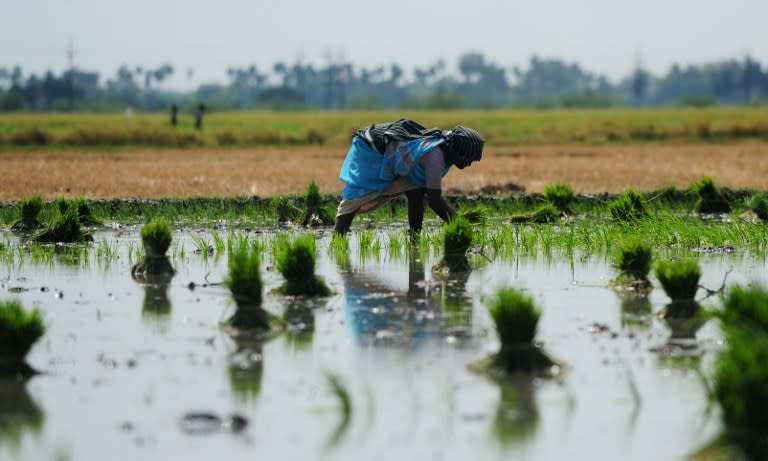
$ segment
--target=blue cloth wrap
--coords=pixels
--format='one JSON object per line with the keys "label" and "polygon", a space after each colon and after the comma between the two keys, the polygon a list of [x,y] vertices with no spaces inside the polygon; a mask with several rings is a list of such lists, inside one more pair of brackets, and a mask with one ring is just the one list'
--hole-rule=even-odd
{"label": "blue cloth wrap", "polygon": [[[397,177],[407,177],[417,186],[426,187],[426,179],[424,169],[418,162],[424,155],[445,142],[445,139],[439,136],[429,137],[398,143],[392,143],[385,154],[381,154],[368,145],[362,138],[355,136],[341,168],[339,178],[347,184],[342,194],[343,199],[350,200],[358,198],[373,192],[380,192],[386,190]],[[443,177],[449,170],[451,165],[447,164],[442,173]]]}

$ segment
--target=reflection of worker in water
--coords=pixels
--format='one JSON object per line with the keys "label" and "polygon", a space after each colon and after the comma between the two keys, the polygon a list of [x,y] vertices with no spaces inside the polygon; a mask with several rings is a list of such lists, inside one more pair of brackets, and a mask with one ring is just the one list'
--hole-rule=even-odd
{"label": "reflection of worker in water", "polygon": [[396,291],[384,281],[376,279],[376,272],[362,272],[353,268],[341,270],[344,288],[347,321],[358,343],[365,345],[382,343],[405,346],[422,343],[428,336],[461,335],[461,330],[467,331],[471,328],[471,316],[466,309],[471,307],[465,292],[466,283],[469,273],[460,274],[448,283],[442,283],[442,290],[436,290],[428,284],[425,278],[424,263],[417,251],[412,251],[409,255],[409,269],[408,288],[405,293]]}
{"label": "reflection of worker in water", "polygon": [[199,104],[196,110],[195,115],[195,129],[200,130],[202,130],[203,124],[203,118],[206,110],[206,106],[203,104]]}
{"label": "reflection of worker in water", "polygon": [[446,222],[455,212],[441,196],[441,180],[452,166],[462,169],[481,159],[484,140],[475,130],[458,125],[450,131],[427,129],[412,120],[402,119],[393,123],[376,124],[356,131],[340,172],[340,179],[346,183],[337,212],[335,227],[337,233],[348,233],[355,214],[371,211],[397,195],[405,194],[408,201],[409,228],[413,234],[422,229],[425,195],[431,209]]}

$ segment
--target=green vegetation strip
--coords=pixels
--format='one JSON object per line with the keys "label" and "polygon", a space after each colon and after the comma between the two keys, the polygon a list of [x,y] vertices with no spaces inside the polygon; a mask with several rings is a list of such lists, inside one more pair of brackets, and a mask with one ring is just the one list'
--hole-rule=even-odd
{"label": "green vegetation strip", "polygon": [[[0,147],[11,148],[18,146],[76,146],[80,147],[133,146],[167,147],[240,146],[347,145],[351,135],[356,129],[373,123],[393,119],[392,112],[345,112],[336,113],[320,112],[296,112],[292,113],[248,112],[214,113],[207,117],[205,131],[195,131],[191,127],[169,128],[166,114],[140,114],[129,119],[119,114],[18,114],[0,115]],[[458,124],[473,127],[482,133],[489,145],[547,144],[554,143],[617,143],[679,140],[698,142],[744,139],[768,139],[768,107],[724,108],[701,109],[653,109],[524,111],[405,111],[396,116],[413,118],[428,126],[435,126],[447,129]]]}

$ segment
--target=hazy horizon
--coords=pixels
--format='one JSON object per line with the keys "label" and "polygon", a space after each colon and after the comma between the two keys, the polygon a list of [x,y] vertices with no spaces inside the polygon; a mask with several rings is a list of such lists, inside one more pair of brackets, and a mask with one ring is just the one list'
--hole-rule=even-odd
{"label": "hazy horizon", "polygon": [[[332,61],[347,61],[358,67],[401,64],[410,80],[414,67],[426,67],[443,57],[450,73],[455,72],[457,59],[463,52],[476,51],[484,54],[487,60],[510,70],[515,65],[526,69],[529,57],[558,58],[616,81],[630,74],[638,57],[651,74],[665,74],[673,64],[697,64],[735,58],[742,59],[748,54],[760,62],[768,61],[768,42],[765,38],[764,18],[768,16],[768,3],[751,0],[660,1],[648,0],[642,4],[601,0],[524,2],[493,0],[475,0],[465,7],[434,0],[377,2],[345,0],[318,2],[284,0],[248,2],[237,0],[183,2],[179,0],[122,2],[89,0],[32,0],[4,4],[12,19],[0,31],[0,67],[21,66],[26,75],[67,69],[67,44],[74,44],[74,63],[79,69],[100,72],[102,82],[113,77],[120,64],[153,68],[169,62],[176,70],[163,87],[183,90],[207,82],[227,82],[226,68],[256,65],[262,72],[271,71],[273,63],[300,61],[320,66]],[[195,70],[191,80],[187,75],[187,69]]]}

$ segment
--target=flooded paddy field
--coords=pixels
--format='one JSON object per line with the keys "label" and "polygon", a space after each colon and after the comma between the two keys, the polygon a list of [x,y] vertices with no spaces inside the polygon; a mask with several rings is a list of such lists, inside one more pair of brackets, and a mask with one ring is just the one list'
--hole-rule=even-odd
{"label": "flooded paddy field", "polygon": [[[289,459],[678,459],[690,456],[722,432],[719,405],[708,396],[713,362],[723,340],[717,319],[675,323],[658,315],[670,301],[656,280],[647,299],[620,295],[608,285],[617,274],[606,254],[531,248],[503,256],[471,255],[471,271],[437,277],[431,270],[441,257],[435,249],[395,247],[386,230],[351,234],[346,257],[331,251],[330,230],[315,231],[318,273],[331,288],[331,296],[311,299],[275,294],[283,279],[267,251],[261,268],[264,285],[263,308],[286,321],[285,330],[266,339],[234,334],[220,325],[236,309],[231,293],[222,283],[227,274],[226,230],[175,229],[169,256],[177,274],[163,283],[141,283],[130,276],[141,246],[138,225],[96,229],[92,244],[39,251],[20,246],[16,235],[0,230],[5,249],[0,265],[1,296],[41,310],[47,331],[28,354],[26,362],[41,373],[26,380],[0,379],[0,459],[48,460],[267,458]],[[471,371],[469,365],[497,351],[500,344],[486,307],[486,300],[500,286],[514,286],[532,296],[542,311],[535,340],[563,365],[557,377],[546,379],[523,374],[502,382]],[[765,254],[729,248],[694,254],[701,267],[701,285],[716,291],[727,277],[728,285],[768,281]],[[269,242],[276,236],[274,229],[241,231],[249,240]],[[701,305],[718,308],[719,298],[711,295]],[[696,299],[707,297],[701,288]]]}

